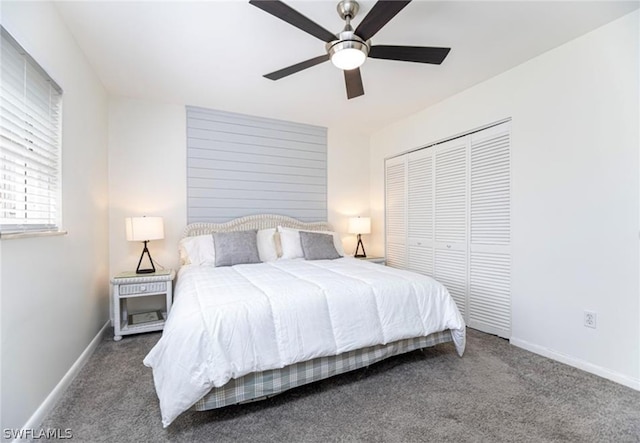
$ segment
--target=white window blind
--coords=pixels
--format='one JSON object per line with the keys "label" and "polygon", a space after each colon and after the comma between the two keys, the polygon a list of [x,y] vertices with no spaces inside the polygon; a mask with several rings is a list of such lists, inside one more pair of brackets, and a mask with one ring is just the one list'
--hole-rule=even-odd
{"label": "white window blind", "polygon": [[59,229],[60,207],[60,170],[62,90],[25,50],[18,44],[4,28],[0,26],[1,34],[0,104],[0,234],[34,231],[54,231]]}

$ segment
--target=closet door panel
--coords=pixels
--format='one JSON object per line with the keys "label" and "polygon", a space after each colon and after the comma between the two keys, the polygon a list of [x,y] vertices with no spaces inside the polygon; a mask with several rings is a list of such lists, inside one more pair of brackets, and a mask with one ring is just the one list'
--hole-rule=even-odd
{"label": "closet door panel", "polygon": [[504,123],[472,135],[470,150],[470,215],[469,225],[470,239],[469,280],[469,311],[468,326],[504,337],[510,337],[511,329],[511,216],[510,137],[510,124]]}
{"label": "closet door panel", "polygon": [[468,137],[445,143],[436,147],[435,158],[435,241],[440,243],[451,244],[457,243],[462,244],[466,243],[467,237],[467,145]]}
{"label": "closet door panel", "polygon": [[388,266],[400,268],[405,268],[407,263],[406,225],[407,187],[407,171],[406,156],[403,156],[387,160],[385,166],[385,225],[386,247],[386,261]]}
{"label": "closet door panel", "polygon": [[434,275],[434,259],[433,255],[434,251],[433,247],[428,246],[424,246],[418,243],[417,245],[408,245],[408,264],[407,268],[412,271],[420,273],[425,275],[432,276]]}
{"label": "closet door panel", "polygon": [[467,156],[469,137],[463,137],[436,146],[434,150],[435,163],[434,168],[435,183],[434,190],[434,217],[435,221],[434,232],[434,275],[437,280],[444,284],[455,301],[466,322],[468,309],[467,290],[467,204]]}
{"label": "closet door panel", "polygon": [[503,133],[487,139],[473,140],[471,148],[470,189],[470,210],[471,244],[509,245],[510,241],[510,173],[509,133]]}
{"label": "closet door panel", "polygon": [[387,242],[386,249],[386,265],[391,267],[400,268],[406,268],[407,256],[407,250],[406,245],[402,244],[394,243]]}
{"label": "closet door panel", "polygon": [[408,154],[408,212],[407,216],[408,220],[408,235],[409,239],[417,239],[427,241],[433,241],[433,205],[434,201],[433,194],[434,190],[433,159],[433,151],[427,149],[414,153]]}
{"label": "closet door panel", "polygon": [[487,252],[472,252],[470,256],[469,312],[469,326],[491,333],[505,337],[509,337],[511,311],[510,282],[510,255],[505,253]]}
{"label": "closet door panel", "polygon": [[408,260],[407,266],[410,270],[427,275],[433,276],[433,254],[434,200],[434,175],[433,171],[434,163],[432,150],[427,149],[408,154],[407,167],[408,178],[407,183],[407,228]]}
{"label": "closet door panel", "polygon": [[435,249],[435,271],[434,278],[445,286],[456,303],[457,306],[466,321],[467,317],[467,289],[466,284],[467,262],[466,250]]}

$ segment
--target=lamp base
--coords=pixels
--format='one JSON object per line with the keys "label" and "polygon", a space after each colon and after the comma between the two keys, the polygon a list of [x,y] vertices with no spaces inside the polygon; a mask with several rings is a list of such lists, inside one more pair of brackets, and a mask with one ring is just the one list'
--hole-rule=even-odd
{"label": "lamp base", "polygon": [[[354,257],[359,258],[366,258],[366,253],[361,238],[361,234],[358,234],[357,239],[358,237],[358,240],[356,250],[354,256]],[[362,247],[362,254],[359,254],[358,252],[360,247]]]}
{"label": "lamp base", "polygon": [[[144,241],[144,247],[136,269],[136,274],[146,274],[155,273],[156,271],[153,261],[151,257],[148,249],[147,246],[148,241]],[[145,253],[148,257],[151,267],[152,268],[140,269],[140,266],[144,257]]]}

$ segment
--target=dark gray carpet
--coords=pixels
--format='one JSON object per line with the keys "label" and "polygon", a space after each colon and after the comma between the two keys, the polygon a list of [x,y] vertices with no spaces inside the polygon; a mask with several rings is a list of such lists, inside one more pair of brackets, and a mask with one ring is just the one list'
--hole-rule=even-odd
{"label": "dark gray carpet", "polygon": [[202,441],[297,442],[357,441],[378,442],[500,442],[504,441],[523,442],[567,441],[574,442],[640,442],[640,393],[628,388],[512,346],[505,340],[469,329],[467,349],[463,358],[458,358],[452,344],[443,344],[422,352],[418,351],[393,358],[364,369],[296,389],[264,401],[204,412],[189,411],[180,416],[168,429],[163,429],[150,370],[142,365],[142,359],[159,338],[159,333],[125,337],[121,342],[114,342],[107,336],[42,427],[72,429],[75,442],[198,442]]}

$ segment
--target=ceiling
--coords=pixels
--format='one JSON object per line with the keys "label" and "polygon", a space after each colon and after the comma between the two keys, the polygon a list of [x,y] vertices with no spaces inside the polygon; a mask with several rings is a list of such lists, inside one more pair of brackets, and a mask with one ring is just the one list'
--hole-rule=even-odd
{"label": "ceiling", "polygon": [[[185,104],[333,127],[348,128],[366,134],[381,126],[425,108],[634,10],[640,5],[638,1],[515,2],[501,1],[413,1],[372,38],[372,44],[386,44],[451,47],[452,51],[441,66],[371,59],[361,67],[365,96],[347,101],[342,72],[327,62],[277,81],[266,80],[262,75],[325,53],[323,42],[243,1],[106,2],[84,1],[55,3],[59,12],[110,94],[168,103]],[[344,24],[336,12],[337,1],[285,1],[292,7],[332,32],[339,32]],[[354,28],[376,2],[363,0]]]}

